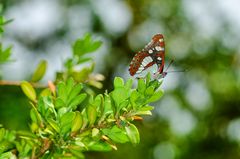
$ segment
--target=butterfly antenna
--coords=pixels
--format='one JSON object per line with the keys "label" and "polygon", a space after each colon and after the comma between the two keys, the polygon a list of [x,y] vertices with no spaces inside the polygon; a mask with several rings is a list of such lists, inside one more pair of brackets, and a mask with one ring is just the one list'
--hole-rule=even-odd
{"label": "butterfly antenna", "polygon": [[174,61],[173,59],[172,59],[165,70],[165,73],[167,71]]}
{"label": "butterfly antenna", "polygon": [[187,69],[179,70],[168,71],[168,73],[179,72],[186,72],[190,71],[190,68],[185,68]]}

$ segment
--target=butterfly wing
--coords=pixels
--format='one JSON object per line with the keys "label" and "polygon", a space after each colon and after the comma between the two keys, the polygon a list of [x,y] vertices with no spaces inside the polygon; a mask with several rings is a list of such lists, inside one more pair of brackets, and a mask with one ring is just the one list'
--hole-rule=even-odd
{"label": "butterfly wing", "polygon": [[143,51],[139,52],[135,55],[130,64],[129,71],[131,76],[134,76],[135,74],[139,74],[143,71],[155,64],[155,62],[153,62],[152,58],[147,52]]}
{"label": "butterfly wing", "polygon": [[138,77],[144,75],[142,74],[146,74],[146,71],[148,71],[154,74],[158,72],[160,75],[163,71],[164,66],[165,48],[165,46],[163,36],[162,34],[156,34],[152,39],[145,47],[144,49],[136,54],[132,60],[130,64],[129,71],[131,76],[136,76]]}

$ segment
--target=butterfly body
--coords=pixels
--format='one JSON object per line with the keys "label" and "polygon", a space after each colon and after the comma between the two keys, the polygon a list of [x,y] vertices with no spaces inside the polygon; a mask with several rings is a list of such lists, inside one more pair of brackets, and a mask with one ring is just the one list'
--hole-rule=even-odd
{"label": "butterfly body", "polygon": [[164,65],[165,51],[165,46],[164,39],[162,34],[157,34],[153,36],[151,41],[145,47],[145,48],[138,52],[133,58],[130,64],[129,68],[129,72],[131,76],[141,77],[142,76],[148,72],[150,72],[154,74],[162,74],[163,72]]}

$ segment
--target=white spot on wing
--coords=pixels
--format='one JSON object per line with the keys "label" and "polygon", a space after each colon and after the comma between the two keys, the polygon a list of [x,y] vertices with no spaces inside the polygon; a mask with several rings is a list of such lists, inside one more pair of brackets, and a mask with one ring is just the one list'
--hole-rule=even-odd
{"label": "white spot on wing", "polygon": [[145,77],[148,73],[149,71],[151,75],[152,75],[158,72],[158,66],[159,65],[155,64],[141,71],[139,69],[134,76],[135,77]]}
{"label": "white spot on wing", "polygon": [[161,61],[163,59],[160,57],[156,58]]}
{"label": "white spot on wing", "polygon": [[154,73],[158,72],[158,66],[159,65],[155,64],[151,67],[151,72]]}
{"label": "white spot on wing", "polygon": [[146,61],[142,61],[142,65],[145,67],[148,63]]}
{"label": "white spot on wing", "polygon": [[139,73],[143,71],[139,70],[135,73]]}
{"label": "white spot on wing", "polygon": [[151,54],[152,52],[153,54],[153,50],[150,49],[148,52]]}
{"label": "white spot on wing", "polygon": [[149,61],[149,63],[153,61],[151,57],[149,56],[147,58],[146,56],[148,63]]}
{"label": "white spot on wing", "polygon": [[151,57],[149,56],[148,56],[143,59],[143,63],[147,64],[146,65],[151,62],[153,61]]}
{"label": "white spot on wing", "polygon": [[159,46],[157,46],[154,48],[158,51],[164,51],[164,48]]}
{"label": "white spot on wing", "polygon": [[145,68],[141,65],[138,70],[139,70],[141,71]]}

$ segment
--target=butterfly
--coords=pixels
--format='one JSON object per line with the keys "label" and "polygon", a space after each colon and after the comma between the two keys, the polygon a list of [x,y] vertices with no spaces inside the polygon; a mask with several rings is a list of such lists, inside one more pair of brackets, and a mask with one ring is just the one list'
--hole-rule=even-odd
{"label": "butterfly", "polygon": [[166,76],[167,74],[168,73],[163,71],[164,67],[165,53],[165,45],[164,38],[162,34],[157,34],[153,36],[151,41],[146,45],[144,49],[143,49],[137,53],[136,53],[131,62],[129,68],[129,72],[131,76],[134,76],[138,78],[146,76],[147,73],[149,72],[155,76],[153,77],[157,77],[161,74],[162,78]]}

